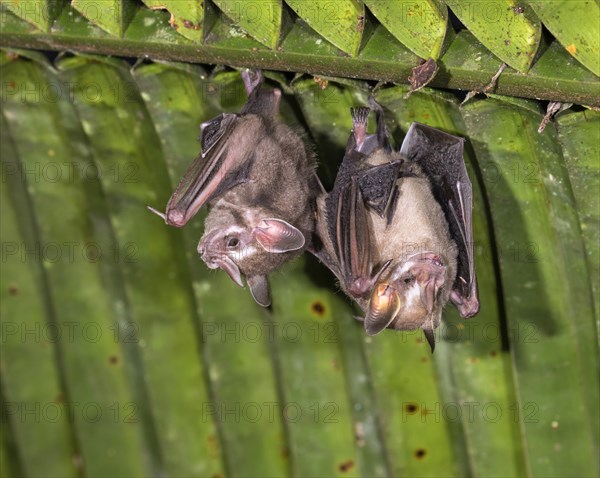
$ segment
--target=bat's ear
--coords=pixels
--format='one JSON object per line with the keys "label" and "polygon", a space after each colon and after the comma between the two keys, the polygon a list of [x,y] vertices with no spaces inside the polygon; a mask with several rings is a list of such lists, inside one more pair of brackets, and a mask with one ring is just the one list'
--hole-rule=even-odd
{"label": "bat's ear", "polygon": [[372,294],[364,324],[367,334],[372,336],[377,334],[384,330],[394,319],[398,313],[401,307],[401,298],[397,291],[386,284],[378,284],[375,288]]}
{"label": "bat's ear", "polygon": [[269,307],[271,304],[271,300],[269,287],[267,277],[263,275],[259,275],[257,276],[247,277],[247,283],[250,289],[252,296],[257,304],[263,307]]}
{"label": "bat's ear", "polygon": [[305,246],[305,238],[301,231],[285,221],[280,219],[271,218],[269,219],[263,219],[259,225],[253,231],[253,235],[261,246],[269,252],[276,253],[283,253],[300,249]]}

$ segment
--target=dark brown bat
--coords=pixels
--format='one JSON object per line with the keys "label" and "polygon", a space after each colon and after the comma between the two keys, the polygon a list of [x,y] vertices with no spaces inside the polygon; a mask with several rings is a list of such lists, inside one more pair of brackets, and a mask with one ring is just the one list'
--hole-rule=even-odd
{"label": "dark brown bat", "polygon": [[299,134],[278,119],[281,90],[262,88],[263,77],[260,72],[242,72],[249,98],[240,114],[223,114],[201,125],[201,153],[190,166],[168,203],[165,214],[150,208],[170,225],[181,228],[205,205],[209,205],[204,234],[198,246],[198,252],[209,268],[224,270],[234,282],[242,287],[244,275],[255,300],[259,305],[267,307],[271,304],[267,274],[303,252],[314,230],[315,190],[315,163],[312,153]]}
{"label": "dark brown bat", "polygon": [[471,317],[479,311],[472,244],[471,205],[472,198],[471,185],[464,164],[462,139],[418,123],[412,123],[399,152],[392,150],[381,107],[372,100],[371,105],[377,116],[377,132],[373,136],[366,133],[369,108],[353,108],[352,113],[354,128],[332,191],[318,199],[319,211],[318,232],[324,247],[315,253],[336,274],[344,291],[358,303],[365,312],[364,324],[367,333],[372,336],[387,328],[402,330],[422,329],[433,351],[435,342],[434,331],[440,322],[443,307],[449,300],[456,305],[462,317]]}

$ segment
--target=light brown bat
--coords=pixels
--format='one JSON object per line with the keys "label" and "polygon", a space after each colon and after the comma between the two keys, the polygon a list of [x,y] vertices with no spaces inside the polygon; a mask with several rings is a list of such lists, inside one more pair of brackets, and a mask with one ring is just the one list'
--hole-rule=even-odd
{"label": "light brown bat", "polygon": [[391,148],[381,106],[371,101],[377,117],[377,132],[373,136],[366,133],[369,108],[352,108],[353,130],[332,191],[318,199],[318,233],[323,245],[322,249],[313,251],[338,277],[342,289],[361,306],[365,313],[364,322],[366,332],[372,336],[387,328],[402,330],[422,329],[433,351],[435,343],[434,331],[440,322],[443,308],[450,299],[463,317],[471,317],[479,311],[473,255],[471,216],[471,185],[464,164],[462,139],[414,122],[407,134],[400,151]]}

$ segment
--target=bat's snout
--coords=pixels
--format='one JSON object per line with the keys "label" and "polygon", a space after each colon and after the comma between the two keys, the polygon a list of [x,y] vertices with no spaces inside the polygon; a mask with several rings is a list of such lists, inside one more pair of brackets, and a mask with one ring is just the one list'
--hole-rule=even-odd
{"label": "bat's snout", "polygon": [[202,240],[198,246],[197,251],[202,261],[206,264],[208,268],[213,269],[220,268],[221,258],[221,254],[216,253],[211,246],[210,242]]}
{"label": "bat's snout", "polygon": [[220,269],[227,273],[232,280],[240,287],[244,287],[241,271],[235,262],[229,257],[225,255],[211,251],[207,245],[201,242],[198,247],[198,252],[202,260],[207,266],[210,269]]}

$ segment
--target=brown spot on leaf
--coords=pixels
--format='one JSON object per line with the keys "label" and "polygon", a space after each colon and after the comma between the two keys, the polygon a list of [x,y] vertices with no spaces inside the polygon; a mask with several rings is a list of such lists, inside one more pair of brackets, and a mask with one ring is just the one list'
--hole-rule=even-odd
{"label": "brown spot on leaf", "polygon": [[424,363],[428,362],[428,358],[426,357],[422,357],[420,361],[423,363]]}
{"label": "brown spot on leaf", "polygon": [[490,354],[493,358],[494,357],[497,355],[497,352],[495,351],[491,351]]}
{"label": "brown spot on leaf", "polygon": [[117,364],[119,360],[117,355],[111,355],[109,358],[109,362],[112,366],[113,365]]}
{"label": "brown spot on leaf", "polygon": [[10,286],[9,285],[8,292],[10,296],[14,296],[18,295],[19,291],[19,289],[15,286]]}
{"label": "brown spot on leaf", "polygon": [[338,467],[341,472],[346,472],[353,468],[354,466],[354,462],[353,460],[349,460],[340,464],[339,467]]}
{"label": "brown spot on leaf", "polygon": [[414,454],[415,458],[419,460],[423,459],[426,455],[426,450],[422,448],[418,448],[420,449],[415,450]]}
{"label": "brown spot on leaf", "polygon": [[323,316],[325,312],[325,307],[323,303],[319,301],[314,301],[311,305],[311,309],[314,314],[318,316]]}
{"label": "brown spot on leaf", "polygon": [[417,412],[419,408],[417,404],[415,403],[408,403],[405,405],[405,409],[406,413],[411,414],[413,414]]}
{"label": "brown spot on leaf", "polygon": [[56,403],[63,404],[65,400],[64,399],[64,395],[61,393],[59,393],[56,397],[54,401]]}
{"label": "brown spot on leaf", "polygon": [[211,458],[217,458],[219,455],[219,446],[218,441],[215,435],[210,435],[207,437],[209,454]]}
{"label": "brown spot on leaf", "polygon": [[194,25],[193,24],[192,22],[186,19],[184,19],[183,22],[184,27],[188,29],[192,29]]}
{"label": "brown spot on leaf", "polygon": [[566,47],[566,48],[569,53],[573,55],[576,53],[577,49],[575,44],[571,44]]}

